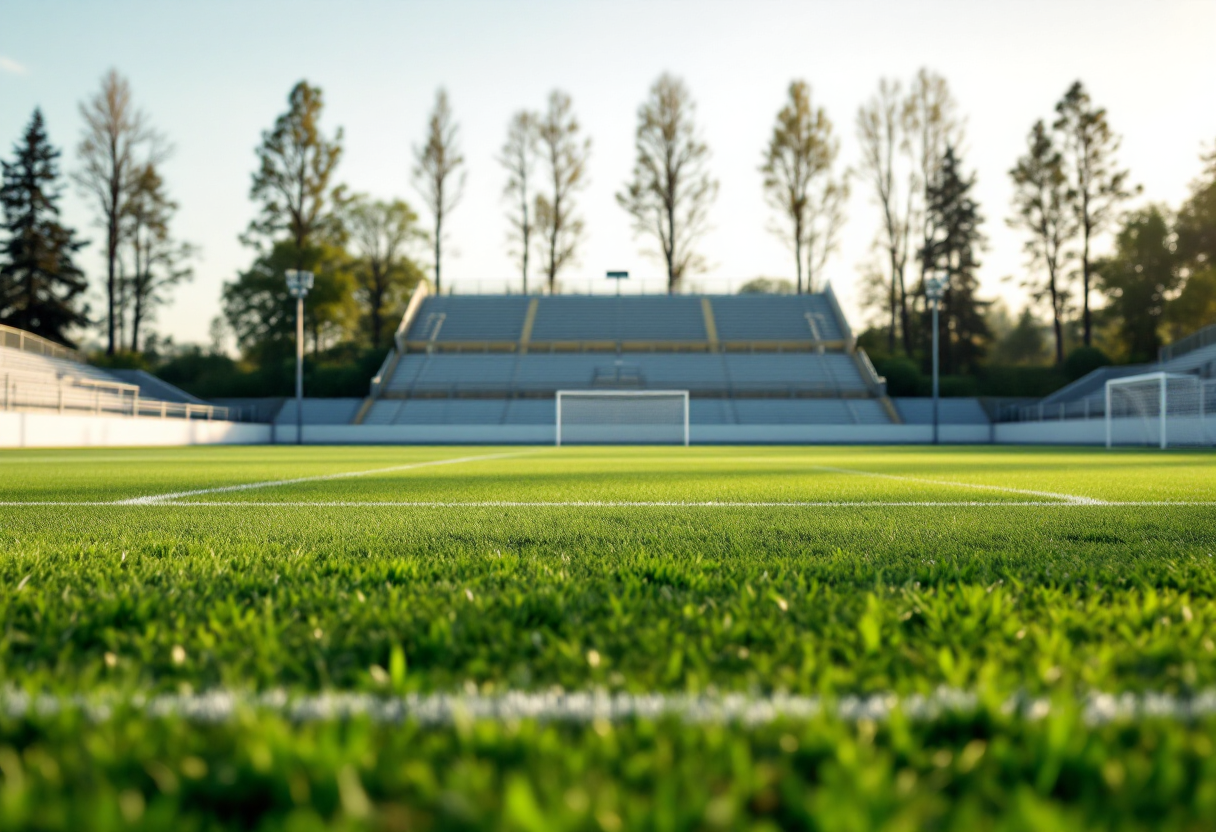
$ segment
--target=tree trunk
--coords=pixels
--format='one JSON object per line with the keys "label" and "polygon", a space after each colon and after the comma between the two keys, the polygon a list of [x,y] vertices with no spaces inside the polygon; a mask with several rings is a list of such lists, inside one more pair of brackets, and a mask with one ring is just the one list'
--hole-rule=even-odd
{"label": "tree trunk", "polygon": [[[795,242],[796,280],[796,293],[802,295],[802,280],[803,276],[802,263],[802,232],[801,223],[796,221],[795,224]],[[808,291],[810,290],[809,281],[808,279]]]}
{"label": "tree trunk", "polygon": [[374,349],[379,349],[381,341],[382,318],[381,311],[385,291],[382,285],[382,281],[379,275],[373,272],[373,282],[374,290],[371,297],[372,304],[371,313],[372,345]]}
{"label": "tree trunk", "polygon": [[[1085,347],[1091,346],[1091,320],[1090,297],[1090,281],[1091,277],[1089,252],[1091,228],[1087,215],[1083,223],[1083,242],[1082,265],[1083,289],[1083,343]],[[1086,204],[1085,212],[1089,211]]]}
{"label": "tree trunk", "polygon": [[435,236],[434,245],[435,267],[435,286],[436,294],[442,294],[441,287],[440,266],[441,246],[442,210],[436,212]]}
{"label": "tree trunk", "polygon": [[889,300],[890,317],[888,337],[888,351],[890,355],[894,355],[895,351],[897,324],[896,284],[894,274],[892,274],[890,287]]}
{"label": "tree trunk", "polygon": [[1062,365],[1064,360],[1062,327],[1058,297],[1055,272],[1053,267],[1049,277],[1049,284],[1053,313],[1053,325],[1055,340],[1056,366]]}
{"label": "tree trunk", "polygon": [[116,324],[116,257],[118,241],[118,224],[116,198],[111,207],[107,231],[107,345],[106,354],[112,356],[115,352]]}

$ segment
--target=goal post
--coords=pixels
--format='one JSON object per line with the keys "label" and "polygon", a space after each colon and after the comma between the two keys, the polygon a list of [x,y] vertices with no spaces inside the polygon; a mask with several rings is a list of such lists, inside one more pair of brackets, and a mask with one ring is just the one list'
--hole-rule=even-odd
{"label": "goal post", "polygon": [[556,394],[556,421],[555,444],[670,444],[689,445],[689,393],[685,390],[626,391],[620,390],[558,390]]}
{"label": "goal post", "polygon": [[1105,416],[1106,446],[1127,445],[1155,446],[1161,449],[1172,447],[1193,447],[1211,445],[1216,438],[1216,428],[1208,424],[1214,414],[1212,408],[1216,384],[1191,374],[1154,372],[1106,381],[1105,387]]}

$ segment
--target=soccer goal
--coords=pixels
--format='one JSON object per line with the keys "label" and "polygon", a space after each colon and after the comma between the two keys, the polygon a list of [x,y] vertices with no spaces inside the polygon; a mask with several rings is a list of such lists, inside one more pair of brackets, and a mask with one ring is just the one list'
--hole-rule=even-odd
{"label": "soccer goal", "polygon": [[1117,445],[1147,445],[1161,448],[1206,446],[1214,443],[1216,430],[1209,423],[1216,397],[1216,382],[1204,380],[1196,375],[1157,372],[1106,381],[1105,389],[1105,412],[1106,444],[1108,448]]}
{"label": "soccer goal", "polygon": [[689,444],[689,391],[617,391],[559,390],[556,394],[556,444]]}

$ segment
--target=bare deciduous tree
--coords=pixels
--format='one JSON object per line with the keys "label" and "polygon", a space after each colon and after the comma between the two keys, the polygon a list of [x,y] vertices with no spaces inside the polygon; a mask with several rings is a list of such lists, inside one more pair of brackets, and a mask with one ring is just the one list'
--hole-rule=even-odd
{"label": "bare deciduous tree", "polygon": [[533,190],[535,183],[532,178],[538,153],[537,116],[529,111],[520,111],[513,115],[508,127],[507,137],[498,160],[507,171],[508,178],[503,197],[509,201],[508,220],[510,226],[509,239],[513,246],[511,253],[517,257],[520,269],[523,293],[527,295],[529,258],[535,220],[533,213]]}
{"label": "bare deciduous tree", "polygon": [[1010,172],[1015,188],[1014,205],[1016,213],[1008,221],[1009,226],[1025,230],[1030,235],[1024,247],[1031,259],[1032,266],[1042,266],[1046,271],[1046,283],[1030,283],[1036,299],[1049,298],[1052,309],[1056,363],[1061,364],[1064,359],[1062,322],[1067,294],[1063,285],[1064,271],[1068,260],[1067,243],[1076,232],[1076,221],[1072,209],[1072,197],[1061,152],[1055,147],[1051,136],[1043,122],[1039,121],[1033,127],[1028,139],[1028,149]]}
{"label": "bare deciduous tree", "polygon": [[904,351],[910,354],[911,348],[905,274],[909,250],[910,217],[913,205],[915,188],[907,162],[906,103],[902,98],[900,82],[882,79],[877,94],[858,111],[857,128],[862,151],[862,168],[869,180],[883,217],[877,244],[886,252],[889,270],[887,311],[889,315],[888,350],[895,353],[897,333],[902,333]]}
{"label": "bare deciduous tree", "polygon": [[637,156],[630,181],[616,196],[618,203],[633,217],[635,233],[653,236],[658,241],[667,270],[668,292],[672,293],[684,277],[705,268],[705,261],[693,248],[695,241],[707,230],[708,211],[718,193],[718,183],[708,173],[709,148],[701,139],[695,121],[695,106],[684,81],[664,73],[652,87],[648,98],[639,109],[635,144]]}
{"label": "bare deciduous tree", "polygon": [[193,278],[193,272],[187,262],[198,253],[194,245],[174,240],[170,225],[179,205],[168,196],[164,181],[154,164],[145,164],[137,174],[124,210],[122,236],[130,257],[131,272],[124,281],[124,305],[129,302],[131,330],[129,345],[130,351],[137,352],[141,349],[141,331],[146,322],[152,318],[157,307],[167,300],[166,293],[175,286]]}
{"label": "bare deciduous tree", "polygon": [[586,185],[586,166],[591,150],[591,139],[579,139],[579,123],[573,114],[570,96],[556,89],[551,93],[547,110],[540,118],[537,125],[541,159],[545,169],[545,187],[536,197],[536,224],[540,234],[541,262],[550,295],[556,291],[558,275],[564,267],[574,262],[578,245],[584,230],[583,220],[575,214],[574,193]]}
{"label": "bare deciduous tree", "polygon": [[417,226],[418,217],[404,201],[374,201],[360,195],[353,198],[346,212],[346,225],[359,262],[355,274],[359,293],[366,309],[372,347],[381,347],[385,321],[394,306],[400,303],[419,278],[418,270],[406,254],[411,243],[423,237]]}
{"label": "bare deciduous tree", "polygon": [[435,290],[441,292],[441,258],[445,219],[458,203],[463,193],[466,175],[462,170],[464,159],[458,144],[458,126],[454,120],[446,91],[442,88],[437,91],[434,107],[428,121],[426,139],[422,145],[413,147],[416,163],[413,172],[414,183],[434,218],[433,239]]}
{"label": "bare deciduous tree", "polygon": [[964,124],[958,113],[958,106],[944,77],[923,68],[915,76],[905,103],[904,123],[912,166],[912,177],[909,193],[911,197],[909,216],[912,227],[918,228],[921,238],[918,244],[921,288],[930,265],[924,253],[932,250],[934,226],[927,208],[926,193],[937,181],[947,149],[961,147],[964,136]]}
{"label": "bare deciduous tree", "polygon": [[72,176],[83,193],[94,201],[100,225],[105,229],[107,320],[107,354],[111,355],[122,345],[117,341],[119,299],[122,290],[119,277],[119,250],[122,243],[122,219],[126,202],[140,170],[145,164],[158,164],[168,156],[170,149],[162,137],[152,128],[146,115],[134,106],[128,81],[112,69],[103,76],[100,90],[78,106],[85,125],[78,150],[81,166]]}
{"label": "bare deciduous tree", "polygon": [[802,293],[804,253],[807,273],[807,291],[815,292],[815,278],[822,270],[828,257],[836,247],[839,230],[844,221],[844,206],[848,192],[847,174],[836,177],[832,169],[839,150],[839,142],[832,136],[832,125],[822,108],[812,107],[810,86],[804,81],[796,80],[790,84],[787,102],[779,112],[760,170],[764,175],[765,194],[772,207],[781,214],[787,225],[775,225],[772,230],[792,248],[796,263],[796,291]]}

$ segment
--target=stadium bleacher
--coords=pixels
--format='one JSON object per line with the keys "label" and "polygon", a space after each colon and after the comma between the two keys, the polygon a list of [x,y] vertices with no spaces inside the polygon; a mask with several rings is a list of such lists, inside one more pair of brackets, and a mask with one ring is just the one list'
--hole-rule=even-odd
{"label": "stadium bleacher", "polygon": [[[347,401],[328,409],[304,407],[306,423],[334,423],[350,411],[352,423],[371,425],[553,425],[557,390],[688,390],[690,423],[727,425],[888,424],[901,420],[869,362],[855,346],[847,323],[831,291],[807,295],[523,296],[519,295],[425,296],[415,300],[398,330],[395,352],[389,356],[361,408]],[[287,405],[278,421],[295,421],[294,404]]]}
{"label": "stadium bleacher", "polygon": [[0,325],[0,409],[8,411],[35,411],[108,415],[227,419],[233,416],[229,409],[210,405],[161,380],[140,371],[109,371],[87,364],[73,351],[30,333]]}

